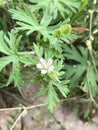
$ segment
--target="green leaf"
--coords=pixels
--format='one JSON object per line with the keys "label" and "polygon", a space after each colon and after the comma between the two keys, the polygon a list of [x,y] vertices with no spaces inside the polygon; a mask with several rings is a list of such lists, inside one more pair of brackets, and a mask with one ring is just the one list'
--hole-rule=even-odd
{"label": "green leaf", "polygon": [[66,43],[70,44],[72,42],[77,39],[77,36],[75,34],[71,33],[61,38],[61,40],[65,42]]}
{"label": "green leaf", "polygon": [[[79,2],[77,1],[79,0],[65,0],[67,1],[63,0],[42,0],[44,1],[36,0],[38,1],[32,0],[28,0],[31,2],[36,4],[34,5],[32,10],[35,11],[41,9],[45,8],[43,9],[47,8],[52,2],[52,6],[54,6],[55,12],[56,13],[61,12],[59,13],[63,16],[66,14],[64,13],[68,13],[68,9],[66,12],[66,8],[72,10],[74,12],[76,12],[76,8],[77,10],[79,8],[81,3]],[[54,13],[54,10],[53,11]]]}
{"label": "green leaf", "polygon": [[0,32],[0,51],[5,54],[8,55],[12,55],[16,54],[18,47],[18,45],[21,39],[21,36],[17,36],[17,31],[13,29],[13,30],[10,31],[12,32],[8,32],[8,36],[7,36],[2,32]]}
{"label": "green leaf", "polygon": [[97,75],[93,67],[88,67],[86,77],[84,86],[83,90],[87,92],[87,93],[90,92],[88,93],[92,92],[91,93],[94,98],[98,93],[98,84],[97,86],[98,78],[98,73]]}
{"label": "green leaf", "polygon": [[52,82],[50,80],[48,87],[48,94],[47,98],[45,102],[46,105],[48,105],[48,110],[49,108],[50,112],[53,112],[53,110],[55,106],[56,101],[58,104],[60,100],[59,99],[54,89]]}
{"label": "green leaf", "polygon": [[7,86],[12,82],[14,82],[14,86],[17,87],[20,92],[21,92],[21,87],[23,84],[22,73],[21,75],[20,68],[19,61],[17,56],[13,56],[12,59],[13,64],[12,65],[12,70],[10,74],[10,76],[7,82],[6,86]]}
{"label": "green leaf", "polygon": [[[37,19],[34,14],[29,7],[25,6],[25,8],[21,9],[20,8],[14,9],[10,9],[11,15],[12,13],[12,18],[16,20],[17,20],[18,27],[16,27],[16,30],[26,30],[26,33],[29,34],[36,32],[39,34],[36,36],[40,36],[41,39],[41,35],[43,37],[43,41],[46,42],[48,42],[50,45],[50,47],[54,48],[61,53],[62,51],[62,41],[63,40],[64,41],[70,42],[68,41],[73,40],[73,37],[70,32],[71,32],[71,28],[70,24],[67,24],[69,20],[70,19],[67,19],[60,24],[52,26],[49,25],[51,25],[52,15],[50,12],[50,10],[49,5],[45,10],[41,18],[40,19],[40,20]],[[58,30],[61,27],[62,32],[61,33],[59,37],[60,38],[58,39],[53,36],[56,29]],[[49,18],[47,20],[47,14]],[[32,12],[32,16],[31,14]],[[62,37],[63,34],[63,38]],[[60,41],[61,38],[62,40],[61,39]]]}
{"label": "green leaf", "polygon": [[78,46],[76,49],[73,45],[69,45],[65,47],[65,57],[67,58],[68,62],[69,63],[65,64],[66,75],[66,79],[72,80],[70,81],[70,85],[78,84],[76,83],[80,81],[81,81],[81,77],[83,81],[84,78],[82,76],[86,73],[87,69],[88,66],[92,64],[91,63],[88,59],[89,59],[88,52],[89,51],[85,48],[81,46]]}
{"label": "green leaf", "polygon": [[8,80],[6,84],[7,87],[10,83],[14,82],[12,83],[14,83],[14,87],[15,85],[21,93],[21,86],[23,85],[23,81],[22,76],[20,70],[21,70],[20,67],[18,53],[17,55],[18,47],[19,43],[21,39],[21,36],[18,37],[17,35],[17,31],[15,30],[11,30],[11,32],[8,32],[8,36],[7,36],[2,32],[0,32],[0,36],[1,40],[0,45],[0,51],[8,56],[4,56],[0,58],[0,71],[7,65],[11,63],[12,67],[12,71],[11,72]]}
{"label": "green leaf", "polygon": [[27,66],[32,66],[37,64],[37,62],[34,58],[34,57],[29,54],[19,54],[21,55],[18,54],[19,61],[24,64],[25,68]]}
{"label": "green leaf", "polygon": [[48,90],[48,87],[44,87],[44,88],[40,90],[36,95],[35,93],[35,97],[37,97],[44,96]]}
{"label": "green leaf", "polygon": [[[49,6],[44,10],[42,20],[41,18],[40,25],[47,27],[51,22],[53,13],[52,15],[51,12],[50,6]],[[48,20],[47,18],[48,15]]]}
{"label": "green leaf", "polygon": [[67,1],[63,0],[58,0],[60,1],[66,6],[68,6],[72,11],[76,13],[76,10],[74,9],[78,9],[80,6],[80,2],[76,0],[65,0]]}
{"label": "green leaf", "polygon": [[11,9],[8,11],[12,13],[12,15],[13,19],[26,23],[29,25],[31,25],[37,27],[39,25],[37,21],[35,15],[34,17],[34,13],[33,15],[31,11],[26,5],[24,10],[23,10],[18,7],[15,9]]}
{"label": "green leaf", "polygon": [[1,30],[0,33],[0,52],[4,53],[4,54],[8,55],[12,52],[11,51],[7,45],[4,40],[4,34]]}
{"label": "green leaf", "polygon": [[21,21],[16,23],[20,26],[22,26],[17,29],[21,29],[29,31],[27,33],[29,34],[40,29],[40,26],[37,20],[36,19],[36,18],[31,11],[26,5],[24,8],[24,10],[21,9],[17,7],[17,9],[12,9],[8,10],[12,13],[12,18],[16,20]]}
{"label": "green leaf", "polygon": [[81,46],[77,47],[79,48],[77,50],[73,45],[69,45],[67,46],[66,44],[65,49],[65,56],[68,60],[72,60],[77,61],[77,62],[82,64],[86,63],[88,56],[88,52],[87,48],[85,48]]}
{"label": "green leaf", "polygon": [[81,81],[81,79],[83,75],[86,71],[86,66],[80,65],[82,64],[76,65],[67,65],[66,63],[65,67],[66,71],[65,76],[66,74],[66,79],[71,80],[70,83],[72,85],[76,84],[80,79]]}
{"label": "green leaf", "polygon": [[83,10],[88,3],[88,0],[82,0],[81,5],[79,9],[79,11]]}
{"label": "green leaf", "polygon": [[21,39],[21,35],[17,37],[17,32],[15,30],[11,30],[11,32],[8,32],[8,36],[4,35],[4,40],[8,46],[10,50],[11,50],[15,53],[16,53],[18,45]]}
{"label": "green leaf", "polygon": [[68,93],[69,93],[69,90],[67,85],[69,81],[61,81],[60,83],[54,82],[53,83],[59,90],[64,97],[66,98]]}
{"label": "green leaf", "polygon": [[7,65],[12,62],[12,57],[10,56],[6,56],[1,58],[0,59],[0,71]]}
{"label": "green leaf", "polygon": [[39,46],[35,44],[33,44],[34,46],[34,50],[36,55],[40,58],[42,58],[43,54],[43,47]]}
{"label": "green leaf", "polygon": [[63,63],[63,60],[57,60],[59,61],[54,61],[55,69],[58,73],[64,66]]}

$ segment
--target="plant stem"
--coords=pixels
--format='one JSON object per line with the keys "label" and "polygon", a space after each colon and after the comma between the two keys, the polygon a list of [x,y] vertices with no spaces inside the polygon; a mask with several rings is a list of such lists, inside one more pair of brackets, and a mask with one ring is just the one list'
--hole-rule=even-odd
{"label": "plant stem", "polygon": [[61,123],[63,122],[61,122],[53,115],[52,115],[57,124],[60,125],[62,130],[66,130],[68,129],[64,126],[65,125]]}
{"label": "plant stem", "polygon": [[25,111],[25,108],[20,114],[17,119],[14,123],[10,129],[11,130],[13,130],[15,126],[20,119],[23,115]]}
{"label": "plant stem", "polygon": [[92,47],[92,24],[93,14],[94,10],[89,10],[90,16],[90,20],[89,33],[89,40],[91,44],[91,46],[90,44],[91,48],[88,48],[90,52],[91,57],[94,68],[96,73],[98,74],[97,67],[96,69],[96,64],[93,56]]}
{"label": "plant stem", "polygon": [[90,53],[92,60],[93,65],[96,73],[98,74],[97,67],[96,69],[96,65],[93,55],[91,50]]}
{"label": "plant stem", "polygon": [[18,117],[10,129],[11,130],[13,130],[18,121],[22,118],[21,117],[26,115],[27,114],[27,110],[30,109],[41,107],[45,106],[45,104],[41,104],[37,105],[32,105],[34,106],[24,107],[23,105],[23,107],[9,108],[0,109],[0,111],[6,111],[19,110],[23,110]]}
{"label": "plant stem", "polygon": [[20,55],[29,54],[34,54],[34,51],[29,51],[31,52],[18,52],[16,53]]}
{"label": "plant stem", "polygon": [[[0,109],[0,113],[2,111],[10,111],[17,110],[21,110],[25,108],[22,107],[17,107],[13,108],[6,108]],[[33,109],[39,107],[45,106],[45,104],[39,104],[37,105],[30,106],[28,107],[24,107],[28,110],[29,109]]]}
{"label": "plant stem", "polygon": [[92,41],[92,24],[93,12],[95,11],[91,10],[89,11],[90,15],[90,20],[89,33],[89,40]]}

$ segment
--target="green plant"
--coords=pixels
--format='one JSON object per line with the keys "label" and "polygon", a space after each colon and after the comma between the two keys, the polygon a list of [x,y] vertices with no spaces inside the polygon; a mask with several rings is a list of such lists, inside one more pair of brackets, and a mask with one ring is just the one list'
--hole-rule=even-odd
{"label": "green plant", "polygon": [[[66,71],[66,78],[68,79],[72,79],[69,81],[71,81],[70,85],[73,87],[73,86],[78,84],[81,89],[89,94],[91,90],[91,94],[94,96],[96,96],[98,93],[98,89],[97,85],[98,79],[98,74],[97,74],[92,62],[92,59],[90,55],[87,47],[80,46],[76,48],[72,45],[68,46],[66,46],[65,49],[65,56],[67,59],[69,63],[65,65],[67,66],[65,67]],[[95,54],[94,58],[97,58]],[[96,62],[96,67],[98,66]]]}
{"label": "green plant", "polygon": [[[10,84],[14,84],[15,88],[16,86],[22,95],[22,88],[24,81],[23,69],[27,67],[32,69],[32,74],[33,76],[30,81],[32,83],[37,81],[41,84],[41,89],[35,96],[37,97],[47,95],[45,102],[51,112],[53,112],[53,109],[56,103],[59,103],[61,98],[67,98],[68,94],[76,96],[79,95],[79,91],[86,93],[87,97],[89,95],[93,102],[95,97],[98,93],[98,87],[97,89],[98,78],[97,69],[98,65],[97,60],[96,50],[93,50],[91,35],[92,27],[91,28],[92,22],[90,18],[90,29],[76,28],[76,30],[80,31],[84,29],[84,32],[79,34],[74,31],[74,25],[76,26],[78,22],[73,22],[76,17],[81,14],[83,9],[85,10],[86,5],[88,4],[88,0],[80,0],[82,1],[74,0],[42,0],[44,1],[36,0],[28,0],[30,1],[22,0],[17,0],[14,4],[13,0],[9,0],[6,5],[2,3],[2,7],[8,5],[7,6],[8,10],[11,15],[12,19],[13,29],[7,32],[0,31],[0,51],[1,55],[0,60],[0,72],[7,76],[6,81],[2,84],[5,86],[9,86]],[[73,45],[76,39],[80,36],[86,34],[85,31],[89,31],[89,35],[85,38],[88,39],[87,45]],[[8,65],[11,71],[8,74]],[[75,89],[75,93],[73,95],[73,88]],[[87,41],[83,40],[84,44]],[[88,44],[89,41],[92,44]]]}

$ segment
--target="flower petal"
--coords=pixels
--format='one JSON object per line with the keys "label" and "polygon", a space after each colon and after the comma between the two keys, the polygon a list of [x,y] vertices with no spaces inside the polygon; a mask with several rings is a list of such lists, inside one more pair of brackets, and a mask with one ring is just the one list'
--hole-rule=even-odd
{"label": "flower petal", "polygon": [[50,58],[49,58],[47,63],[49,67],[52,63],[54,61]]}
{"label": "flower petal", "polygon": [[47,72],[47,70],[43,69],[41,70],[41,74],[46,74]]}
{"label": "flower petal", "polygon": [[43,68],[42,64],[38,63],[36,66],[37,68],[42,69]]}
{"label": "flower petal", "polygon": [[48,71],[53,71],[54,70],[54,66],[49,66]]}
{"label": "flower petal", "polygon": [[40,61],[42,65],[45,65],[46,63],[45,59],[41,58]]}

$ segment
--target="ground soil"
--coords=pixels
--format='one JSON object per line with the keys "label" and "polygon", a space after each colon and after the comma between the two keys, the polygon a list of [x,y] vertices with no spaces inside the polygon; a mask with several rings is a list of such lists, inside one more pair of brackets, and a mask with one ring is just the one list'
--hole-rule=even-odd
{"label": "ground soil", "polygon": [[[43,107],[32,109],[30,109],[24,117],[20,120],[18,122],[15,127],[15,130],[85,130],[98,130],[98,114],[94,114],[94,116],[92,116],[92,122],[90,121],[85,120],[85,121],[77,116],[77,110],[76,108],[72,110],[70,109],[70,105],[68,104],[64,105],[59,105],[55,108],[54,113],[55,114],[51,114],[47,111],[47,107]],[[25,97],[27,106],[29,106],[43,103],[46,97],[42,97],[38,99],[34,98],[35,93],[39,90],[39,85],[40,84],[36,83],[30,87],[29,88],[27,84],[25,84],[23,88],[23,92]],[[5,112],[0,112],[0,130],[8,130],[7,127],[7,126],[11,127],[11,126],[15,121],[21,112],[22,111],[3,111]],[[13,98],[14,102],[12,100],[9,96],[8,98],[11,105],[10,106],[13,107],[19,106],[19,102],[18,101],[16,102]],[[1,104],[0,107],[8,107],[9,105],[8,100],[6,105],[5,101],[2,106]],[[85,111],[85,107],[84,106],[83,111]],[[13,119],[11,118],[12,116],[10,115],[13,115]],[[95,111],[91,112],[94,113],[94,112]],[[2,104],[1,101],[0,103]],[[9,122],[10,120],[10,124]]]}

